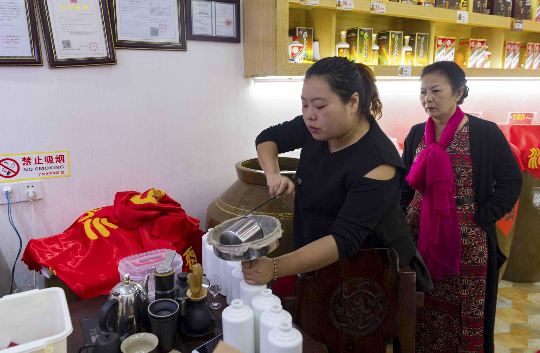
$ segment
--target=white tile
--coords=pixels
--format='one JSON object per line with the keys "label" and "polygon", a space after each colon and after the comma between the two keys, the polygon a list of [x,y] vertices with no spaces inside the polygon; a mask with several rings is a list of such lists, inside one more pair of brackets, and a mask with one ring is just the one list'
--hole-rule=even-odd
{"label": "white tile", "polygon": [[501,280],[500,284],[499,282],[498,288],[508,288],[513,287],[513,283],[508,281],[502,280]]}
{"label": "white tile", "polygon": [[529,339],[528,342],[528,348],[536,349],[540,349],[540,339]]}
{"label": "white tile", "polygon": [[499,296],[498,295],[497,300],[496,308],[511,308],[512,306],[512,300]]}
{"label": "white tile", "polygon": [[496,341],[495,342],[495,353],[511,353],[509,348],[506,347]]}
{"label": "white tile", "polygon": [[528,323],[533,324],[540,324],[540,315],[529,315],[528,318]]}
{"label": "white tile", "polygon": [[495,329],[494,333],[510,333],[510,323],[508,323],[497,318],[495,320]]}
{"label": "white tile", "polygon": [[530,293],[526,295],[528,300],[538,304],[540,304],[540,293]]}

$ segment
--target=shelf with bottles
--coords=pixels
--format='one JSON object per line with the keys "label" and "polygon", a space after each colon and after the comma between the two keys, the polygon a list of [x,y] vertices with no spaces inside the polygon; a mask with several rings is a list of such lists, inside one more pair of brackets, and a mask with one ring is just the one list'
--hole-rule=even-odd
{"label": "shelf with bottles", "polygon": [[[433,21],[432,14],[453,11],[439,8],[431,8],[400,3],[386,2],[388,12],[383,15],[370,13],[367,0],[355,0],[355,11],[336,10],[336,0],[320,0],[319,6],[300,5],[298,0],[283,0],[272,2],[265,0],[246,0],[244,7],[244,77],[279,76],[303,76],[311,64],[304,60],[302,64],[288,62],[288,48],[292,41],[289,35],[289,28],[308,27],[313,29],[313,37],[319,44],[320,58],[336,55],[336,45],[341,41],[341,32],[353,27],[372,28],[374,33],[389,30],[403,31],[405,35],[412,33],[429,33],[428,64],[434,61],[435,39],[439,36],[449,36],[458,39],[469,38],[487,39],[492,56],[490,69],[478,68],[464,68],[468,76],[485,77],[540,77],[540,70],[502,70],[504,41],[516,40],[540,43],[540,31],[509,32],[510,19],[491,15],[475,14],[485,22],[491,21],[490,25],[477,25],[482,21],[470,22],[475,17],[470,15],[468,24],[455,24],[455,16],[437,15]],[[378,65],[373,67],[377,76],[397,76],[397,66],[388,66]],[[413,67],[411,76],[418,76],[423,67]],[[508,21],[508,26],[497,24],[500,20]],[[446,16],[446,20],[438,21],[437,16],[442,17]],[[365,9],[359,11],[357,7],[365,5]],[[400,8],[407,8],[407,10],[396,10]]]}
{"label": "shelf with bottles", "polygon": [[[463,25],[457,21],[458,10],[410,4],[405,2],[383,1],[387,11],[383,14],[377,14],[371,13],[371,0],[354,0],[354,9],[350,10],[341,10],[337,8],[335,0],[319,0],[320,2],[317,7],[327,9],[332,9],[339,12],[351,12],[368,13],[374,16],[390,16],[440,22],[446,22],[458,25]],[[489,27],[509,29],[511,24],[512,19],[509,17],[474,12],[472,6],[462,10],[468,12],[468,24],[475,26]],[[523,31],[529,31],[540,32],[540,22],[534,21],[536,9],[539,5],[539,0],[530,0],[529,20],[523,20]],[[300,0],[288,0],[290,8],[305,10],[308,6],[300,4]],[[471,6],[474,0],[470,0]],[[440,0],[431,0],[435,2]]]}

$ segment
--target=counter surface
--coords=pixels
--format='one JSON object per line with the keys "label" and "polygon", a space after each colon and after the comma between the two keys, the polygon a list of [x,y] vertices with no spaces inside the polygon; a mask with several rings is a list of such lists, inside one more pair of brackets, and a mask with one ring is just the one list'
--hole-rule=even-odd
{"label": "counter surface", "polygon": [[[107,300],[107,296],[101,296],[93,298],[74,302],[68,305],[71,317],[73,328],[73,332],[67,339],[67,348],[68,352],[77,352],[79,348],[85,344],[81,323],[81,320],[98,316],[101,308]],[[183,336],[176,340],[175,349],[183,353],[191,353],[193,349],[197,348],[222,333],[222,327],[218,327],[210,334],[202,338],[192,338]],[[322,352],[315,341],[304,332],[295,326],[303,334],[303,353],[318,353]],[[221,322],[223,310],[227,307],[225,297],[218,295],[215,300],[223,304],[219,310],[211,310]],[[213,301],[213,297],[209,296],[206,303]]]}

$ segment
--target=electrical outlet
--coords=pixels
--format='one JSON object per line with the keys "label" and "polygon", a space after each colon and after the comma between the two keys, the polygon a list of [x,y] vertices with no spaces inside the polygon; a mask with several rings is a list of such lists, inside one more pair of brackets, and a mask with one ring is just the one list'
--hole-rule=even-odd
{"label": "electrical outlet", "polygon": [[15,182],[11,183],[0,183],[0,189],[1,193],[0,198],[0,204],[7,204],[6,193],[2,190],[6,187],[11,187],[11,192],[9,192],[10,202],[11,203],[16,203],[20,202],[19,184]]}
{"label": "electrical outlet", "polygon": [[19,183],[20,201],[22,202],[29,201],[28,194],[28,190],[33,190],[35,194],[34,200],[38,200],[43,198],[43,192],[41,180],[32,180],[30,181],[23,181]]}

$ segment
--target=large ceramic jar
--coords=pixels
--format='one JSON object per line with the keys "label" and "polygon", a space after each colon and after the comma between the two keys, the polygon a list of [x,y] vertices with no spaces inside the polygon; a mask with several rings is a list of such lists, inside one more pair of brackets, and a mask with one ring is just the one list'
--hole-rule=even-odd
{"label": "large ceramic jar", "polygon": [[534,283],[540,281],[540,240],[540,229],[539,225],[540,215],[540,180],[533,175],[527,172],[522,172],[523,178],[523,185],[519,200],[519,207],[516,220],[514,238],[508,258],[507,266],[503,276],[504,280],[523,283]]}
{"label": "large ceramic jar", "polygon": [[[207,211],[207,229],[212,228],[221,223],[229,219],[244,215],[250,210],[265,201],[270,197],[268,191],[266,179],[257,158],[238,162],[235,166],[238,179],[209,205]],[[294,251],[293,230],[293,217],[294,195],[283,195],[266,204],[253,213],[255,214],[268,215],[276,218],[280,221],[283,232],[279,247],[267,256],[271,257],[275,257]],[[293,179],[299,160],[294,158],[279,157],[278,162],[282,175]]]}

